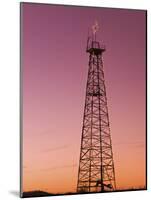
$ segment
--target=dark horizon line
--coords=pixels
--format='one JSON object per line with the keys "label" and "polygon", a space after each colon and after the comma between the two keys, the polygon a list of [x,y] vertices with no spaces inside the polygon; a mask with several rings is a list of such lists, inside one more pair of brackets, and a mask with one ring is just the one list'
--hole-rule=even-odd
{"label": "dark horizon line", "polygon": [[123,188],[112,191],[106,191],[100,192],[102,191],[96,192],[73,192],[57,193],[52,193],[45,191],[39,190],[27,191],[22,193],[21,196],[21,197],[25,198],[32,197],[37,197],[50,196],[54,196],[69,195],[73,195],[88,194],[92,194],[90,193],[94,194],[103,193],[118,192],[123,192],[134,191],[138,191],[147,190],[147,186],[139,186],[141,187],[134,188],[132,187],[123,189]]}

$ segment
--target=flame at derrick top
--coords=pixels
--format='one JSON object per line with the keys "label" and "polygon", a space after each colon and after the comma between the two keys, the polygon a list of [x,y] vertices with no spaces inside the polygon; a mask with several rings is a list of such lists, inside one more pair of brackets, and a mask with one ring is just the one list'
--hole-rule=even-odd
{"label": "flame at derrick top", "polygon": [[87,43],[86,52],[92,54],[93,51],[93,55],[98,55],[102,54],[105,50],[105,46],[101,44],[98,40],[96,36],[98,34],[96,34],[99,30],[99,25],[97,21],[96,19],[95,21],[91,28],[91,32],[90,33],[88,28],[88,34]]}
{"label": "flame at derrick top", "polygon": [[94,35],[95,35],[98,30],[99,30],[99,26],[97,21],[96,20],[93,26],[92,24],[92,31]]}

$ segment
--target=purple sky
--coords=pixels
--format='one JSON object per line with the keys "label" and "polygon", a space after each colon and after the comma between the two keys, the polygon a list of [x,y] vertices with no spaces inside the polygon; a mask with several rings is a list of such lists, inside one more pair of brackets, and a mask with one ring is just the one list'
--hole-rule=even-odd
{"label": "purple sky", "polygon": [[[37,189],[43,189],[54,192],[74,191],[76,186],[82,124],[88,66],[88,54],[85,53],[88,28],[92,26],[95,20],[99,22],[100,30],[97,34],[100,41],[107,46],[103,58],[110,120],[117,181],[117,187],[143,186],[145,183],[145,83],[145,42],[145,11],[80,7],[58,6],[39,4],[34,4],[24,3],[22,8],[23,14],[22,24],[23,44],[22,48],[23,70],[23,128],[24,150],[23,154],[24,174],[24,190]],[[63,180],[66,169],[68,176],[64,185],[57,185],[61,176]]]}

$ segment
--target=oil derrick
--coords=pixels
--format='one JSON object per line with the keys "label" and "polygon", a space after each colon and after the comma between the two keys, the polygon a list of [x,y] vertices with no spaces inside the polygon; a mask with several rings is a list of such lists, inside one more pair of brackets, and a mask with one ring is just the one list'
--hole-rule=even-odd
{"label": "oil derrick", "polygon": [[90,192],[97,192],[112,191],[116,189],[115,174],[113,157],[111,136],[110,129],[107,101],[105,82],[104,76],[102,55],[105,51],[105,47],[101,45],[96,39],[96,32],[98,28],[97,22],[93,27],[93,32],[92,37],[88,36],[86,52],[89,54],[89,65],[87,82],[84,112],[81,142],[80,156],[79,165],[77,187],[77,193]]}

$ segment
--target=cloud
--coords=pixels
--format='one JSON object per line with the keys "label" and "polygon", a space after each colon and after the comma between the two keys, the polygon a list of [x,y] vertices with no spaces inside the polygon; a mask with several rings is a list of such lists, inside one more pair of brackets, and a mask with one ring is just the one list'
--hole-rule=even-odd
{"label": "cloud", "polygon": [[112,144],[116,146],[117,145],[127,145],[125,146],[129,145],[132,145],[136,147],[138,146],[139,147],[144,147],[146,145],[142,142],[123,142],[119,143],[114,143]]}
{"label": "cloud", "polygon": [[50,171],[59,169],[68,168],[72,168],[77,167],[77,164],[74,164],[70,165],[56,166],[51,167],[49,168],[39,170],[41,171]]}
{"label": "cloud", "polygon": [[69,147],[71,145],[61,145],[63,146],[59,146],[51,148],[48,148],[44,151],[47,152],[56,151],[65,149]]}
{"label": "cloud", "polygon": [[144,148],[145,146],[145,144],[141,143],[143,144],[137,144],[136,147],[139,148]]}

